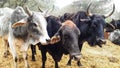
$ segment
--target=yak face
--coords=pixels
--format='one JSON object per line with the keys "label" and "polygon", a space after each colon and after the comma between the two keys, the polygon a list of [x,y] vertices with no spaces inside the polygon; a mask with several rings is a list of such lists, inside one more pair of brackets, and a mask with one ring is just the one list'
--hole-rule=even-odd
{"label": "yak face", "polygon": [[[54,39],[58,40],[59,36],[61,40],[59,41],[62,43],[62,47],[68,52],[66,53],[69,53],[71,57],[77,59],[75,60],[79,60],[81,56],[80,53],[78,42],[79,37],[80,33],[79,29],[74,25],[71,25],[71,21],[64,21],[66,22],[62,23],[62,25],[55,35],[51,38],[54,40]],[[67,22],[67,26],[66,24]]]}
{"label": "yak face", "polygon": [[28,26],[28,28],[28,30],[27,28],[29,35],[30,33],[30,37],[37,38],[39,38],[39,35],[42,35],[42,31],[41,30],[43,29],[39,28],[40,26],[41,25],[37,25],[39,24],[34,21],[33,20],[32,18],[34,17],[32,16],[28,18],[27,17],[27,21],[30,23],[26,25]]}
{"label": "yak face", "polygon": [[115,30],[116,29],[120,29],[120,20],[115,20],[113,19],[110,23],[106,23],[106,32],[111,32]]}
{"label": "yak face", "polygon": [[115,29],[120,29],[120,20],[114,20],[114,19],[108,24],[111,25],[112,28]]}
{"label": "yak face", "polygon": [[61,36],[60,36],[62,41],[63,47],[63,48],[67,50],[71,57],[76,58],[74,59],[78,59],[80,58],[76,57],[80,55],[80,51],[78,45],[79,47],[78,42],[79,36],[80,34],[78,29],[77,28],[71,29],[70,27],[66,26],[64,26],[61,31]]}
{"label": "yak face", "polygon": [[[26,18],[21,19],[18,21],[12,24],[12,29],[14,29],[13,34],[14,32],[14,36],[15,34],[17,39],[18,37],[24,40],[24,41],[28,41],[32,44],[37,44],[35,43],[42,42],[40,43],[44,45],[47,44],[47,40],[50,39],[47,32],[47,23],[45,19],[40,12],[34,12],[29,11],[29,12],[25,14],[28,14],[28,16],[24,17]],[[13,18],[15,17],[17,16],[13,16]]]}
{"label": "yak face", "polygon": [[[104,29],[106,21],[105,23],[105,17],[103,16],[98,15],[94,15],[90,17],[91,19],[90,23],[89,21],[90,25],[89,24],[90,28],[89,31],[92,36],[90,37],[92,38],[90,38],[92,43],[89,44],[93,45],[97,45],[96,44],[100,46],[101,48],[101,44],[105,44],[106,42],[104,38]],[[94,41],[93,43],[92,41],[93,39]]]}
{"label": "yak face", "polygon": [[28,22],[28,32],[30,37],[40,40],[38,41],[42,43],[41,44],[45,45],[44,44],[48,42],[46,41],[50,39],[47,32],[47,23],[43,16],[42,17],[41,13],[37,12],[39,13],[33,13],[33,15],[27,18]]}
{"label": "yak face", "polygon": [[[104,38],[104,29],[106,22],[105,23],[105,18],[109,17],[114,13],[115,9],[115,4],[113,4],[113,10],[109,13],[111,14],[105,15],[100,15],[96,14],[98,15],[93,14],[89,11],[90,7],[92,4],[91,2],[88,6],[87,11],[86,12],[89,17],[90,17],[90,21],[91,25],[90,24],[91,29],[89,30],[93,33],[90,34],[94,37],[92,39],[94,38],[95,40],[94,41],[96,42],[91,42],[98,45],[101,47],[101,44],[104,44],[106,42]],[[92,41],[92,40],[91,40],[91,41]]]}
{"label": "yak face", "polygon": [[61,23],[58,17],[52,16],[48,16],[47,18],[46,16],[47,23],[47,27],[48,35],[51,37],[57,32],[61,25],[60,26]]}

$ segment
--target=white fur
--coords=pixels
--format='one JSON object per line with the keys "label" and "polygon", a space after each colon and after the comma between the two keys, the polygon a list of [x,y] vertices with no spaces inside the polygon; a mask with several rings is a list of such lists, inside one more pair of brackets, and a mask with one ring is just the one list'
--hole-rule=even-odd
{"label": "white fur", "polygon": [[[40,29],[44,32],[41,32],[42,34],[39,40],[40,43],[41,41],[41,44],[45,45],[47,43],[46,39],[50,39],[49,35],[48,37],[47,27],[47,23],[45,19],[41,13],[39,12],[35,12],[35,14],[37,18],[37,21],[35,17],[35,21],[36,21],[40,22],[41,28],[43,29]],[[38,17],[38,15],[39,15],[39,16]]]}
{"label": "white fur", "polygon": [[6,55],[5,52],[6,54],[8,50],[8,40],[7,42],[8,38],[8,35],[9,29],[8,29],[11,15],[13,11],[14,10],[6,7],[4,8],[0,8],[0,37],[1,37],[3,41],[3,45],[5,46],[5,50],[4,54],[5,57],[7,57],[7,54]]}
{"label": "white fur", "polygon": [[[14,67],[17,68],[17,63],[15,61],[16,57],[17,59],[16,45],[19,45],[20,46],[20,50],[23,54],[23,56],[25,63],[25,67],[28,68],[29,66],[29,65],[26,58],[27,56],[27,52],[29,45],[33,44],[34,45],[40,42],[45,45],[46,43],[47,45],[46,39],[50,39],[47,32],[47,23],[45,19],[40,12],[33,12],[35,13],[33,14],[37,16],[33,16],[33,21],[36,22],[41,22],[38,24],[41,28],[38,29],[41,31],[42,35],[40,36],[37,37],[39,38],[34,37],[36,38],[28,36],[27,37],[25,41],[23,41],[23,39],[14,38],[16,37],[13,35],[12,24],[9,24],[9,33],[8,40],[10,47],[11,52],[14,60]],[[18,43],[20,44],[17,44]]]}
{"label": "white fur", "polygon": [[120,39],[120,30],[114,30],[114,31],[110,33],[109,40],[113,41],[117,39]]}

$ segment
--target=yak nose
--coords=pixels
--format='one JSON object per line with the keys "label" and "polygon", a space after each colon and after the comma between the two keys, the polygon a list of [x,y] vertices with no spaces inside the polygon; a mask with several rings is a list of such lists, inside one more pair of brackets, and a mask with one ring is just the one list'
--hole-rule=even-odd
{"label": "yak nose", "polygon": [[82,55],[77,55],[73,57],[75,58],[74,59],[78,61],[79,60],[81,59]]}
{"label": "yak nose", "polygon": [[106,40],[104,39],[98,38],[97,41],[101,44],[106,44]]}
{"label": "yak nose", "polygon": [[48,42],[52,41],[50,39],[46,39],[47,43]]}
{"label": "yak nose", "polygon": [[81,59],[82,55],[81,53],[77,54],[73,53],[75,54],[70,56],[74,57],[72,58],[77,61]]}

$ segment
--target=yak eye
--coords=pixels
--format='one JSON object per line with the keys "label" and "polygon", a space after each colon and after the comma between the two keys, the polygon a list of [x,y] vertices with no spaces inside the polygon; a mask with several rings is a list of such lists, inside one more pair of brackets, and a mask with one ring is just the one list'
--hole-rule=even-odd
{"label": "yak eye", "polygon": [[35,23],[31,23],[31,25],[37,27],[37,24]]}
{"label": "yak eye", "polygon": [[67,39],[70,37],[67,35],[65,35],[64,38]]}
{"label": "yak eye", "polygon": [[34,23],[30,23],[29,25],[29,29],[30,27],[32,29],[37,27],[38,26]]}

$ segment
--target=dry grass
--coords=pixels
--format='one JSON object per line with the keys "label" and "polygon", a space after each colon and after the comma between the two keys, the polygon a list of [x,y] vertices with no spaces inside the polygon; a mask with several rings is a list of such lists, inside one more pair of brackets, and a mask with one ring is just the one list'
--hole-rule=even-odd
{"label": "dry grass", "polygon": [[[120,46],[118,46],[114,44],[113,44],[109,41],[108,40],[106,45],[102,45],[104,46],[102,48],[98,47],[91,47],[86,43],[84,43],[84,46],[82,52],[83,56],[81,60],[81,62],[83,65],[82,67],[78,67],[76,64],[76,61],[72,61],[72,66],[66,66],[66,64],[68,60],[68,55],[64,55],[62,58],[62,59],[59,64],[60,68],[120,68]],[[3,55],[4,48],[1,42],[0,44],[0,68],[13,68],[13,62],[11,54],[10,56],[9,54],[8,58],[4,58]],[[36,59],[38,61],[32,62],[31,59],[31,53],[30,48],[28,51],[29,55],[28,53],[29,57],[28,58],[30,65],[31,68],[41,68],[41,55],[39,50],[37,48],[37,52]],[[54,62],[52,58],[49,54],[47,54],[48,58],[47,57],[46,68],[54,68]],[[24,62],[22,62],[23,60],[21,59],[21,55],[19,55],[19,68],[24,68]],[[1,41],[1,38],[0,40]]]}

